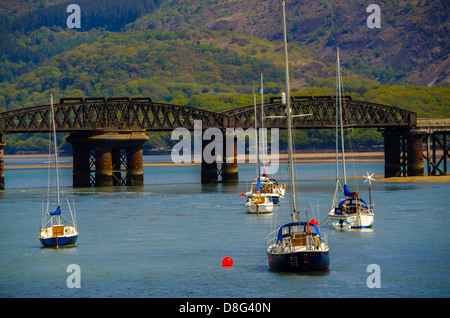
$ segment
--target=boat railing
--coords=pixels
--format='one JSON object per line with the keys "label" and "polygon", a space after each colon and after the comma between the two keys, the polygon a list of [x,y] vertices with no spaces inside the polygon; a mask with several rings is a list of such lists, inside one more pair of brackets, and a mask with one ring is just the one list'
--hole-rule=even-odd
{"label": "boat railing", "polygon": [[[300,237],[296,238],[288,234],[283,242],[278,242],[278,233],[279,229],[277,229],[267,235],[267,245],[268,247],[279,244],[289,249],[289,250],[293,250],[297,246],[302,245],[300,246],[305,246],[307,250],[315,250],[320,249],[323,243],[328,248],[328,238],[326,233],[321,233],[318,235],[315,233],[311,233],[299,232],[297,233],[302,234],[301,239]],[[295,232],[291,234],[296,234]]]}
{"label": "boat railing", "polygon": [[266,236],[267,246],[269,247],[276,244],[277,242],[277,236],[279,228],[277,228],[277,229],[271,232]]}
{"label": "boat railing", "polygon": [[326,246],[328,247],[328,237],[326,233],[321,233],[320,236],[321,243],[322,243]]}

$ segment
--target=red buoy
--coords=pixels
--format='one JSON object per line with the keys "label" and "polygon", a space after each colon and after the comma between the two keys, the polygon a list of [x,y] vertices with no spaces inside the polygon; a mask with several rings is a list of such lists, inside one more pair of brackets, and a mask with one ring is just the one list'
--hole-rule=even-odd
{"label": "red buoy", "polygon": [[319,225],[318,220],[317,219],[313,219],[309,222],[317,226]]}
{"label": "red buoy", "polygon": [[225,257],[222,261],[222,265],[227,267],[232,266],[233,266],[233,259],[230,257]]}

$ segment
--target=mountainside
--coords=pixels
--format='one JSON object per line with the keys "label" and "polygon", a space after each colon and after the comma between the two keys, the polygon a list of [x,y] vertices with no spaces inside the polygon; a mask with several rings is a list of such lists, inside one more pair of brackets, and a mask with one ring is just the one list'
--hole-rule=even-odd
{"label": "mountainside", "polygon": [[[339,46],[343,53],[343,64],[356,71],[370,76],[384,83],[396,84],[403,83],[425,86],[431,86],[441,83],[450,83],[450,62],[449,23],[450,2],[446,0],[399,0],[377,1],[381,11],[381,28],[370,29],[367,25],[367,20],[371,13],[365,12],[369,2],[360,0],[352,1],[337,0],[329,1],[299,0],[288,0],[286,6],[288,31],[290,39],[316,53],[326,62],[334,61],[335,48]],[[281,0],[250,0],[246,1],[230,0],[173,0],[161,3],[160,7],[152,13],[138,20],[132,27],[139,29],[177,30],[186,29],[209,30],[223,30],[251,34],[258,37],[273,40],[281,39],[282,34],[281,17]]]}
{"label": "mountainside", "polygon": [[[81,11],[81,29],[70,29],[66,26],[67,6],[70,2],[61,0],[8,2],[0,1],[0,28],[0,110],[46,103],[50,89],[61,96],[73,95],[92,96],[149,95],[158,100],[186,103],[194,96],[207,94],[211,96],[249,94],[253,93],[253,81],[259,79],[259,72],[264,71],[266,93],[279,94],[284,87],[282,42],[281,1],[189,0],[114,0],[78,0]],[[364,1],[335,1],[287,0],[287,17],[292,89],[320,94],[334,94],[335,48],[340,46],[346,90],[360,98],[387,101],[393,105],[402,105],[425,116],[432,112],[440,117],[448,113],[448,74],[449,70],[448,19],[449,1],[405,1],[397,0],[380,2],[381,14],[381,28],[368,29],[366,22],[368,15]],[[429,90],[415,88],[428,85],[439,87]],[[403,102],[407,93],[414,97],[413,101]],[[203,106],[218,109],[224,105],[220,106],[204,104]],[[398,100],[392,98],[397,92],[401,95]]]}
{"label": "mountainside", "polygon": [[[154,100],[217,111],[252,104],[254,92],[258,92],[260,72],[264,72],[264,88],[265,98],[280,94],[284,88],[284,61],[281,18],[281,1],[189,0],[178,1],[146,0],[77,0],[81,10],[81,29],[69,29],[66,24],[68,0],[24,0],[15,2],[0,0],[0,111],[48,103],[51,92],[57,100],[62,97],[85,97],[150,96]],[[335,46],[341,47],[345,92],[358,99],[396,106],[416,112],[419,117],[450,118],[450,103],[448,25],[448,1],[381,1],[381,29],[369,29],[366,24],[366,4],[361,1],[288,1],[287,12],[291,86],[293,95],[333,95],[335,88]],[[12,135],[7,134],[8,151],[38,151],[44,148],[45,138],[36,134]],[[295,143],[302,147],[330,147],[334,139],[328,131],[299,131]],[[352,131],[355,144],[364,147],[383,143],[380,132],[363,130]],[[152,133],[148,146],[171,146],[170,134]]]}

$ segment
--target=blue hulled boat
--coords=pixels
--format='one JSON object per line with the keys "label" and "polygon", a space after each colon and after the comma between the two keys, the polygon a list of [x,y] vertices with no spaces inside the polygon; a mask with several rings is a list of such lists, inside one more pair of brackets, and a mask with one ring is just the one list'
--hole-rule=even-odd
{"label": "blue hulled boat", "polygon": [[[337,222],[342,225],[345,222],[350,223],[350,227],[359,229],[363,228],[372,227],[374,220],[374,213],[372,204],[369,205],[361,198],[359,193],[351,191],[347,184],[347,178],[345,157],[344,136],[343,129],[344,125],[343,120],[342,86],[341,81],[340,66],[339,49],[337,49],[336,78],[336,184],[335,191],[329,214],[330,223],[332,224],[332,228],[343,229],[342,227],[335,227],[333,223]],[[339,131],[340,129],[343,176],[343,180],[344,184],[343,189],[340,183],[338,169],[339,162],[338,157]],[[369,181],[369,196],[370,194],[370,183],[373,178],[367,172],[366,181],[363,182]],[[341,188],[345,198],[339,201],[338,197]]]}
{"label": "blue hulled boat", "polygon": [[[51,118],[50,122],[53,129],[54,157],[55,166],[56,188],[56,203],[56,209],[51,212],[50,207],[52,204],[50,201],[50,196],[48,193],[48,198],[46,206],[42,210],[42,224],[39,233],[39,239],[43,247],[50,247],[71,246],[75,244],[79,235],[76,223],[74,206],[72,207],[67,199],[67,209],[70,213],[71,219],[66,218],[62,213],[60,200],[61,196],[59,169],[57,150],[56,132],[54,116],[53,101],[53,97],[51,96]],[[50,179],[50,164],[51,160],[49,160],[49,181]],[[49,157],[51,157],[51,151],[49,151]],[[49,186],[49,193],[50,191],[50,184]]]}
{"label": "blue hulled boat", "polygon": [[268,247],[267,250],[269,269],[276,271],[296,271],[319,270],[329,269],[330,263],[329,250],[326,233],[320,233],[317,220],[314,219],[308,222],[301,222],[299,210],[296,201],[295,178],[293,155],[292,118],[306,116],[310,114],[291,115],[289,83],[288,59],[286,33],[285,10],[285,1],[283,1],[283,16],[284,38],[285,58],[286,80],[286,96],[282,96],[282,100],[286,107],[286,113],[288,136],[289,174],[290,208],[291,222],[279,227],[267,236]]}
{"label": "blue hulled boat", "polygon": [[[65,235],[61,236],[55,236],[57,235],[45,238],[40,238],[40,241],[43,247],[52,247],[67,246],[71,246],[75,245],[76,241],[77,241],[78,235],[68,235],[70,236]],[[52,233],[54,233],[53,228],[52,229]]]}
{"label": "blue hulled boat", "polygon": [[315,219],[310,222],[294,222],[286,224],[276,230],[276,237],[275,241],[271,242],[268,250],[269,266],[271,270],[282,271],[296,271],[317,270],[328,269],[330,264],[330,258],[327,244],[323,236],[320,232]]}

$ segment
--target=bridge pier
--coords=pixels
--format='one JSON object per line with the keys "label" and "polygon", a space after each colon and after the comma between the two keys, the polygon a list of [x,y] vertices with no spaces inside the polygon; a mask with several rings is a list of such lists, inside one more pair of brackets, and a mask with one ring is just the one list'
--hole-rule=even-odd
{"label": "bridge pier", "polygon": [[386,128],[384,132],[385,169],[385,178],[404,176],[424,176],[423,147],[423,140],[424,134],[418,131],[390,128]]}
{"label": "bridge pier", "polygon": [[70,136],[67,141],[72,143],[73,157],[73,187],[87,187],[91,186],[91,175],[90,171],[91,167],[90,152],[88,145],[78,142],[74,140],[70,141],[70,137],[74,136]]}
{"label": "bridge pier", "polygon": [[217,165],[217,157],[216,148],[213,148],[211,154],[211,155],[216,159],[212,162],[205,161],[206,157],[204,153],[206,146],[211,142],[208,140],[204,140],[203,135],[204,137],[205,130],[203,130],[202,133],[202,142],[201,165],[201,184],[216,183],[220,181],[218,179],[219,175]]}
{"label": "bridge pier", "polygon": [[[212,162],[205,161],[205,153],[204,153],[206,146],[212,141],[202,139],[202,151],[201,174],[201,183],[205,184],[210,183],[216,183],[220,182],[225,183],[239,183],[238,172],[237,147],[237,137],[233,134],[232,138],[227,137],[225,129],[222,132],[223,139],[217,144],[217,147],[222,147],[222,161],[220,171],[218,168],[218,159],[216,151],[216,147],[212,149],[211,156],[216,159]],[[222,176],[221,181],[219,180],[219,176]],[[203,137],[204,130],[202,134]]]}
{"label": "bridge pier", "polygon": [[93,186],[97,187],[126,185],[129,186],[142,186],[144,181],[143,172],[143,143],[149,139],[144,132],[112,132],[96,134],[78,133],[71,133],[67,141],[72,144],[73,150],[73,187],[86,187]]}
{"label": "bridge pier", "polygon": [[[424,156],[427,162],[427,174],[431,176],[432,175],[447,175],[447,163],[450,158],[450,147],[447,136],[448,132],[444,131],[440,132],[438,131],[436,132],[431,132],[425,135],[424,139],[426,144],[426,153]],[[443,152],[442,153],[439,159],[439,152]]]}
{"label": "bridge pier", "polygon": [[406,134],[407,154],[407,176],[424,176],[423,149],[423,134],[410,131]]}
{"label": "bridge pier", "polygon": [[[227,142],[226,134],[224,134],[224,159],[222,165],[222,183],[239,183],[238,171],[237,150],[237,136],[234,135],[232,140],[229,145]],[[228,156],[229,153],[232,156]]]}
{"label": "bridge pier", "polygon": [[397,177],[401,176],[402,171],[401,160],[401,133],[398,129],[394,129],[386,128],[384,132],[384,139],[385,173],[385,178],[393,177]]}
{"label": "bridge pier", "polygon": [[4,180],[5,182],[4,173],[4,148],[6,145],[5,139],[5,135],[0,133],[0,190],[4,190],[5,189],[5,185]]}
{"label": "bridge pier", "polygon": [[132,186],[138,186],[143,185],[144,181],[143,168],[143,149],[142,144],[136,146],[127,148],[127,167],[128,171],[127,178],[127,185]]}
{"label": "bridge pier", "polygon": [[95,187],[109,186],[113,186],[112,165],[112,147],[96,146],[95,149]]}

